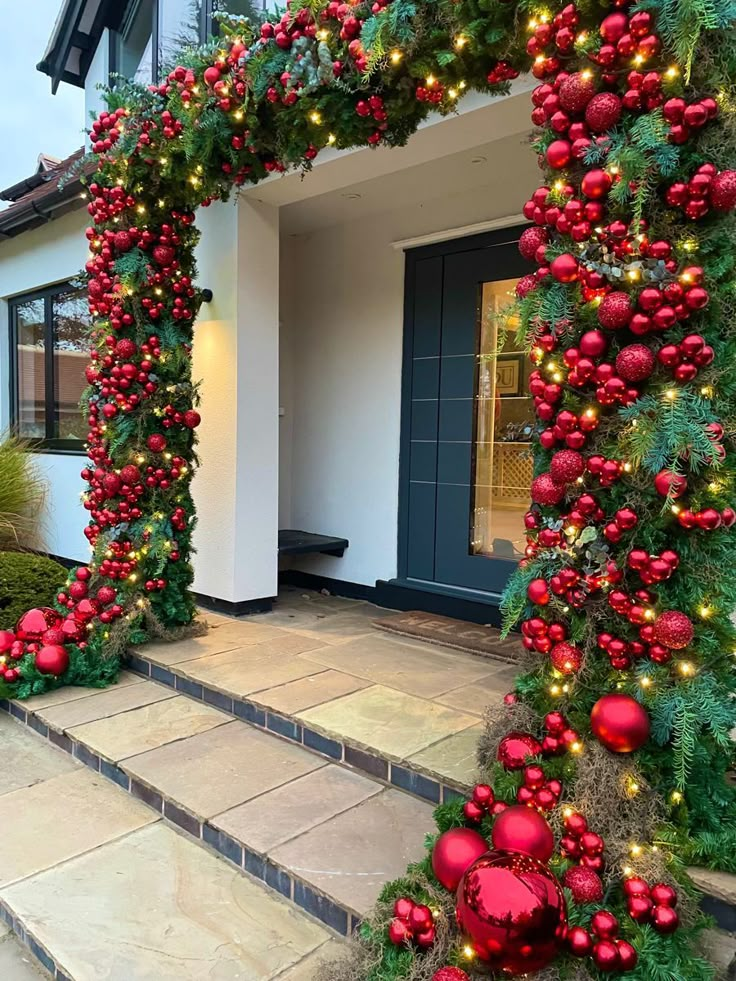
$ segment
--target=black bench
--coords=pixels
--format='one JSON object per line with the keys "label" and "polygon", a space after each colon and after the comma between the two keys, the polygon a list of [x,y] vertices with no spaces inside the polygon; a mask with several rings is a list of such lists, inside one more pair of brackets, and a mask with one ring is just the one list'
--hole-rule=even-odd
{"label": "black bench", "polygon": [[316,553],[320,553],[332,556],[342,557],[350,542],[346,539],[305,532],[300,530],[287,529],[278,531],[278,555],[296,555]]}

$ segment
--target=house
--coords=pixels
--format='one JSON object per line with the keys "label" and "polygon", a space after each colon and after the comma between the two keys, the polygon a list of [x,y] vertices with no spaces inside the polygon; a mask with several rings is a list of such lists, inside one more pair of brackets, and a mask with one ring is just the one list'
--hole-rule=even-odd
{"label": "house", "polygon": [[[430,116],[405,147],[322,152],[310,173],[277,176],[198,213],[203,236],[198,255],[201,284],[213,292],[196,326],[194,375],[202,379],[201,467],[193,487],[199,514],[195,590],[224,609],[243,612],[266,608],[276,594],[279,574],[294,583],[367,597],[394,608],[435,610],[487,623],[496,620],[500,591],[525,546],[523,521],[531,475],[530,431],[534,412],[527,391],[528,363],[509,336],[499,351],[499,316],[525,266],[517,250],[524,202],[536,178],[536,161],[528,146],[528,94],[534,80],[521,77],[506,98],[469,93],[451,117]],[[85,559],[84,512],[79,501],[83,428],[68,410],[81,388],[86,311],[73,284],[86,259],[86,213],[76,171],[59,190],[58,176],[79,160],[57,163],[2,193],[12,204],[0,213],[0,346],[11,355],[0,359],[0,428],[12,424],[39,442],[37,461],[50,480],[48,550],[66,559]],[[100,108],[98,85],[119,72],[146,82],[177,47],[210,31],[213,0],[65,0],[39,68],[58,84],[83,86],[88,112]],[[250,4],[215,0],[214,8],[242,13]],[[279,528],[328,536],[328,542],[281,534]]]}

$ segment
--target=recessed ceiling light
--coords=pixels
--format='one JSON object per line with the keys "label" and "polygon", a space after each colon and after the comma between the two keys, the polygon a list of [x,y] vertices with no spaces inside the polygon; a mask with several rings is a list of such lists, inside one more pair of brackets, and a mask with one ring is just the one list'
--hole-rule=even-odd
{"label": "recessed ceiling light", "polygon": [[341,195],[344,199],[349,200],[356,200],[361,198],[361,194],[353,192],[348,193],[344,193]]}
{"label": "recessed ceiling light", "polygon": [[471,164],[481,164],[487,162],[487,157],[481,155],[471,158]]}

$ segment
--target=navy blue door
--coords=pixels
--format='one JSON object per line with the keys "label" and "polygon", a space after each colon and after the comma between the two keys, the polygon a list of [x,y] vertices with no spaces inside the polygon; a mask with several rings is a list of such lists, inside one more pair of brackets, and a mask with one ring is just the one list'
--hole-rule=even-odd
{"label": "navy blue door", "polygon": [[515,347],[513,332],[503,342],[504,307],[509,303],[516,280],[528,271],[516,248],[522,226],[407,253],[399,565],[401,578],[478,593],[499,594],[519,558],[524,545],[523,522],[531,476],[531,404],[527,395],[528,361]]}

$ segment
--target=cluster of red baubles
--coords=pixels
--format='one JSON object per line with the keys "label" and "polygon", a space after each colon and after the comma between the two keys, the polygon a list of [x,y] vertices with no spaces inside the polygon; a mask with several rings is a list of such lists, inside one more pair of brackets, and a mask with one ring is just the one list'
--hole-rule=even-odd
{"label": "cluster of red baubles", "polygon": [[564,56],[572,53],[576,38],[575,28],[579,22],[579,16],[574,4],[568,4],[550,21],[545,19],[534,24],[532,37],[527,41],[527,53],[535,60],[532,70],[536,78],[542,78],[558,71],[561,66],[560,55]]}
{"label": "cluster of red baubles", "polygon": [[627,902],[628,913],[633,920],[640,923],[650,923],[659,933],[666,934],[674,932],[679,927],[679,917],[675,909],[678,898],[677,891],[671,886],[665,883],[658,883],[650,887],[645,880],[638,877],[630,877],[624,881],[623,887]]}
{"label": "cluster of red baubles", "polygon": [[[642,640],[628,641],[615,637],[610,632],[600,632],[597,637],[597,645],[608,655],[611,666],[614,670],[628,670],[631,666],[633,660],[648,657],[653,663],[660,664],[668,663],[672,657],[672,653],[670,649],[656,642],[647,644]],[[651,636],[651,630],[645,630],[645,636]]]}
{"label": "cluster of red baubles", "polygon": [[491,85],[497,85],[506,81],[510,81],[519,76],[519,71],[515,68],[507,61],[499,59],[489,71],[487,75],[487,82]]}
{"label": "cluster of red baubles", "polygon": [[694,631],[692,623],[686,615],[676,611],[666,611],[659,615],[653,623],[648,622],[651,615],[647,612],[655,598],[646,591],[638,591],[633,599],[622,592],[614,598],[614,610],[626,616],[631,624],[638,626],[638,640],[624,640],[607,631],[600,632],[597,636],[597,646],[606,653],[614,670],[628,670],[634,660],[646,657],[654,663],[662,665],[671,662],[674,650],[684,649],[692,642]]}
{"label": "cluster of red baubles", "polygon": [[676,513],[677,521],[683,528],[690,529],[696,528],[706,531],[712,531],[721,527],[730,529],[736,522],[736,511],[730,507],[723,508],[720,512],[716,508],[709,507],[696,512],[684,508]]}
{"label": "cluster of red baubles", "polygon": [[714,349],[706,343],[704,338],[697,334],[689,334],[677,344],[666,344],[657,353],[657,360],[663,365],[672,369],[672,375],[675,380],[685,383],[691,381],[697,376],[699,369],[710,365],[714,358]]}
{"label": "cluster of red baubles", "polygon": [[415,93],[416,99],[421,102],[427,102],[431,104],[437,104],[441,103],[444,96],[444,86],[436,78],[432,77],[426,80],[424,84],[417,86]]}
{"label": "cluster of red baubles", "polygon": [[605,843],[602,837],[596,833],[589,830],[586,818],[578,812],[570,812],[563,817],[564,834],[560,841],[560,851],[562,856],[573,861],[597,874],[601,874],[605,867],[604,853]]}
{"label": "cluster of red baubles", "polygon": [[92,151],[97,154],[108,153],[119,139],[121,134],[121,120],[127,116],[128,111],[121,107],[110,113],[104,111],[92,124],[91,142]]}
{"label": "cluster of red baubles", "polygon": [[364,118],[370,118],[376,122],[376,129],[367,137],[367,142],[371,145],[377,144],[388,127],[388,115],[383,98],[375,94],[366,99],[362,99],[357,102],[355,110],[358,115]]}
{"label": "cluster of red baubles", "polygon": [[493,789],[488,784],[477,784],[473,789],[471,798],[463,804],[463,813],[466,820],[476,823],[480,822],[485,815],[495,817],[509,806],[503,801],[496,800]]}
{"label": "cluster of red baubles", "polygon": [[412,943],[421,949],[426,949],[434,943],[435,937],[435,930],[432,912],[426,905],[418,904],[408,897],[399,897],[394,904],[394,917],[391,921],[388,931],[389,940],[396,945]]}
{"label": "cluster of red baubles", "polygon": [[615,916],[608,910],[599,910],[591,917],[590,932],[580,925],[569,929],[566,940],[568,949],[574,956],[582,958],[591,957],[596,967],[602,972],[626,972],[634,969],[638,961],[638,955],[634,947],[627,941],[618,937],[619,925]]}
{"label": "cluster of red baubles", "polygon": [[133,552],[133,543],[128,539],[121,538],[109,542],[106,548],[106,553],[99,564],[98,571],[102,577],[122,581],[127,579],[136,571],[138,563]]}
{"label": "cluster of red baubles", "polygon": [[664,550],[658,555],[650,555],[646,550],[637,548],[631,550],[628,555],[626,561],[629,568],[637,571],[644,585],[648,586],[658,582],[663,582],[668,580],[678,568],[680,560],[678,553],[671,549]]}
{"label": "cluster of red baubles", "polygon": [[536,616],[523,621],[521,625],[522,639],[523,646],[528,650],[533,650],[543,654],[550,653],[554,646],[566,640],[567,636],[567,630],[566,626],[558,622],[549,623],[541,617]]}
{"label": "cluster of red baubles", "polygon": [[[639,396],[639,390],[631,384],[632,379],[625,376],[629,374],[639,374],[643,367],[643,359],[639,356],[635,368],[628,372],[630,358],[627,352],[621,360],[621,371],[618,356],[615,365],[605,361],[595,362],[597,358],[602,357],[608,349],[608,340],[601,330],[589,330],[582,335],[577,347],[568,348],[563,355],[564,364],[570,369],[566,382],[577,389],[595,385],[595,398],[600,405],[609,406],[618,404],[626,406],[634,402]],[[653,366],[654,360],[649,351],[645,348]]]}
{"label": "cluster of red baubles", "polygon": [[500,741],[496,757],[506,770],[522,770],[531,758],[541,755],[548,756],[561,755],[574,746],[580,744],[580,737],[577,731],[570,727],[564,715],[559,712],[551,712],[546,715],[543,723],[545,732],[541,742],[532,734],[516,731],[510,732]]}
{"label": "cluster of red baubles", "polygon": [[728,170],[719,172],[713,164],[707,163],[700,166],[688,183],[678,181],[669,186],[665,193],[665,199],[668,205],[681,209],[687,218],[697,220],[705,216],[712,209],[723,212],[733,210],[736,206],[736,170]]}
{"label": "cluster of red baubles", "polygon": [[624,507],[616,511],[612,520],[605,525],[603,529],[603,533],[607,540],[614,544],[620,542],[625,532],[634,529],[638,523],[638,517],[636,513],[632,508]]}
{"label": "cluster of red baubles", "polygon": [[601,590],[604,585],[614,584],[621,581],[622,573],[611,559],[604,574],[582,574],[571,567],[565,567],[550,577],[549,582],[542,577],[533,579],[527,587],[527,596],[532,604],[544,606],[550,604],[553,594],[563,600],[566,604],[576,609],[581,609],[591,595]]}
{"label": "cluster of red baubles", "polygon": [[516,798],[518,803],[526,806],[533,807],[541,811],[551,811],[559,802],[563,787],[560,780],[547,778],[543,768],[538,765],[528,765],[523,772],[523,784],[518,788]]}

